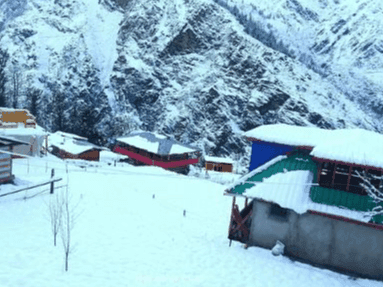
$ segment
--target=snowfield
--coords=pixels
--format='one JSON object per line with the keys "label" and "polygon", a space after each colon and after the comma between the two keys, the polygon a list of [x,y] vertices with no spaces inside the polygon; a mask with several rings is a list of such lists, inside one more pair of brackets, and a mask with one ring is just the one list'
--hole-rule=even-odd
{"label": "snowfield", "polygon": [[[68,184],[72,199],[71,203],[77,218],[71,236],[73,249],[69,259],[69,272],[64,272],[64,254],[60,237],[57,246],[53,247],[53,236],[50,229],[48,206],[50,195],[45,187],[0,198],[0,242],[2,249],[0,260],[0,282],[1,287],[38,286],[89,286],[93,287],[120,286],[305,286],[382,286],[381,282],[362,279],[352,280],[347,276],[292,261],[284,256],[274,257],[269,250],[254,247],[247,249],[235,241],[230,248],[227,236],[232,198],[223,196],[224,186],[201,178],[183,176],[152,167],[136,167],[120,164],[116,167],[98,163],[92,167],[82,168],[69,164],[67,177],[65,163],[50,156],[43,158],[14,160],[14,172],[18,186],[4,184],[0,188],[1,194],[20,188],[32,182],[41,182],[50,178],[50,169],[54,167],[56,175],[64,178],[56,186]],[[57,188],[55,193],[63,192],[63,188]]]}

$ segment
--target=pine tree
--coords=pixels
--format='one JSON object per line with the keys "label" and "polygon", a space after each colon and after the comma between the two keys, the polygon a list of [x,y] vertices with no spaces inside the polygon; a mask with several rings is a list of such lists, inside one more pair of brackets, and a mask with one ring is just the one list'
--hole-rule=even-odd
{"label": "pine tree", "polygon": [[28,92],[27,96],[30,102],[29,109],[32,115],[37,116],[40,100],[42,93],[42,91],[37,89],[30,89]]}
{"label": "pine tree", "polygon": [[6,98],[5,91],[6,91],[5,87],[7,82],[7,78],[5,73],[5,69],[7,62],[9,58],[9,55],[6,50],[2,50],[0,47],[0,107],[6,107]]}

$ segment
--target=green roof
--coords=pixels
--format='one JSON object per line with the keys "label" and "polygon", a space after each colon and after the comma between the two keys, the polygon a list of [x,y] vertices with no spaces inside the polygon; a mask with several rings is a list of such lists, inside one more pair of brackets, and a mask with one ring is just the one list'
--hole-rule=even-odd
{"label": "green roof", "polygon": [[[371,197],[354,194],[349,192],[332,189],[314,185],[311,188],[310,193],[310,197],[313,202],[333,206],[346,208],[350,210],[361,211],[365,212],[371,210],[376,206]],[[271,165],[264,170],[248,178],[245,182],[262,182],[263,178],[268,178],[275,174],[286,171],[307,170],[311,171],[313,174],[313,180],[315,184],[317,180],[317,166],[316,164],[309,155],[301,153],[294,153],[294,154]],[[243,194],[248,189],[254,186],[252,183],[244,183],[237,185],[231,189],[230,193]],[[379,216],[375,216],[372,221],[378,223],[383,223],[383,215]]]}
{"label": "green roof", "polygon": [[[315,180],[316,178],[317,168],[315,163],[312,160],[310,156],[302,153],[296,153],[284,159],[279,161],[270,166],[264,170],[252,176],[245,181],[250,182],[262,182],[263,178],[268,178],[273,175],[279,173],[284,172],[285,170],[289,171],[304,170],[309,170],[313,172]],[[242,194],[248,189],[254,186],[253,184],[249,183],[243,183],[245,184],[240,184],[236,186],[230,191],[231,193]]]}

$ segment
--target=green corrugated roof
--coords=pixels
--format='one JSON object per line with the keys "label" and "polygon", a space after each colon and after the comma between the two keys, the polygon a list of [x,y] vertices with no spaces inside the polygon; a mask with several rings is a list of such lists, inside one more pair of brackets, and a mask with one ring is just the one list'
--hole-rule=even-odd
{"label": "green corrugated roof", "polygon": [[[316,178],[317,168],[315,163],[312,160],[310,156],[302,153],[297,153],[292,155],[287,158],[277,162],[261,172],[254,175],[246,180],[248,182],[262,182],[263,178],[268,178],[273,175],[279,173],[284,172],[284,170],[290,171],[303,170],[309,170],[313,172],[315,180]],[[243,194],[247,188],[248,189],[254,186],[253,184],[245,183],[244,184],[240,184],[234,187],[230,193]]]}
{"label": "green corrugated roof", "polygon": [[[340,207],[344,207],[351,210],[362,211],[367,212],[376,206],[371,197],[354,194],[349,192],[332,189],[319,186],[312,186],[310,192],[310,197],[313,202]],[[302,153],[296,153],[285,159],[279,161],[260,172],[247,179],[246,182],[262,182],[263,178],[268,178],[275,174],[283,172],[285,170],[289,171],[302,170],[308,170],[312,172],[314,176],[313,177],[314,182],[316,182],[317,166],[310,156]],[[253,184],[246,183],[235,186],[230,192],[232,193],[241,194],[245,192],[245,190],[254,186]],[[383,223],[383,215],[380,216],[375,216],[372,221],[378,223]]]}

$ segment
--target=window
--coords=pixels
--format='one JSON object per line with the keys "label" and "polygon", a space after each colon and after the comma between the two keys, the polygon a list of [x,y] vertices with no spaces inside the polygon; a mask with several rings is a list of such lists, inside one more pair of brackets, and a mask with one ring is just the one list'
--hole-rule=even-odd
{"label": "window", "polygon": [[322,168],[320,173],[320,177],[319,181],[320,185],[324,186],[325,187],[331,187],[332,185],[332,179],[334,171],[335,165],[336,164],[332,163],[331,163],[326,162],[322,163]]}
{"label": "window", "polygon": [[278,204],[271,204],[270,210],[269,217],[282,221],[288,221],[288,210],[279,206]]}
{"label": "window", "polygon": [[334,188],[334,189],[343,190],[347,190],[348,177],[349,175],[350,167],[346,165],[338,164],[337,164],[335,168]]}
{"label": "window", "polygon": [[351,167],[347,165],[324,162],[321,166],[319,181],[319,183],[321,186],[350,192],[361,195],[367,195],[366,191],[360,186],[363,181],[358,175],[358,173],[362,176],[366,176],[376,188],[379,188],[382,179],[376,178],[382,176],[382,172],[380,170],[370,169],[367,170],[362,167]]}

